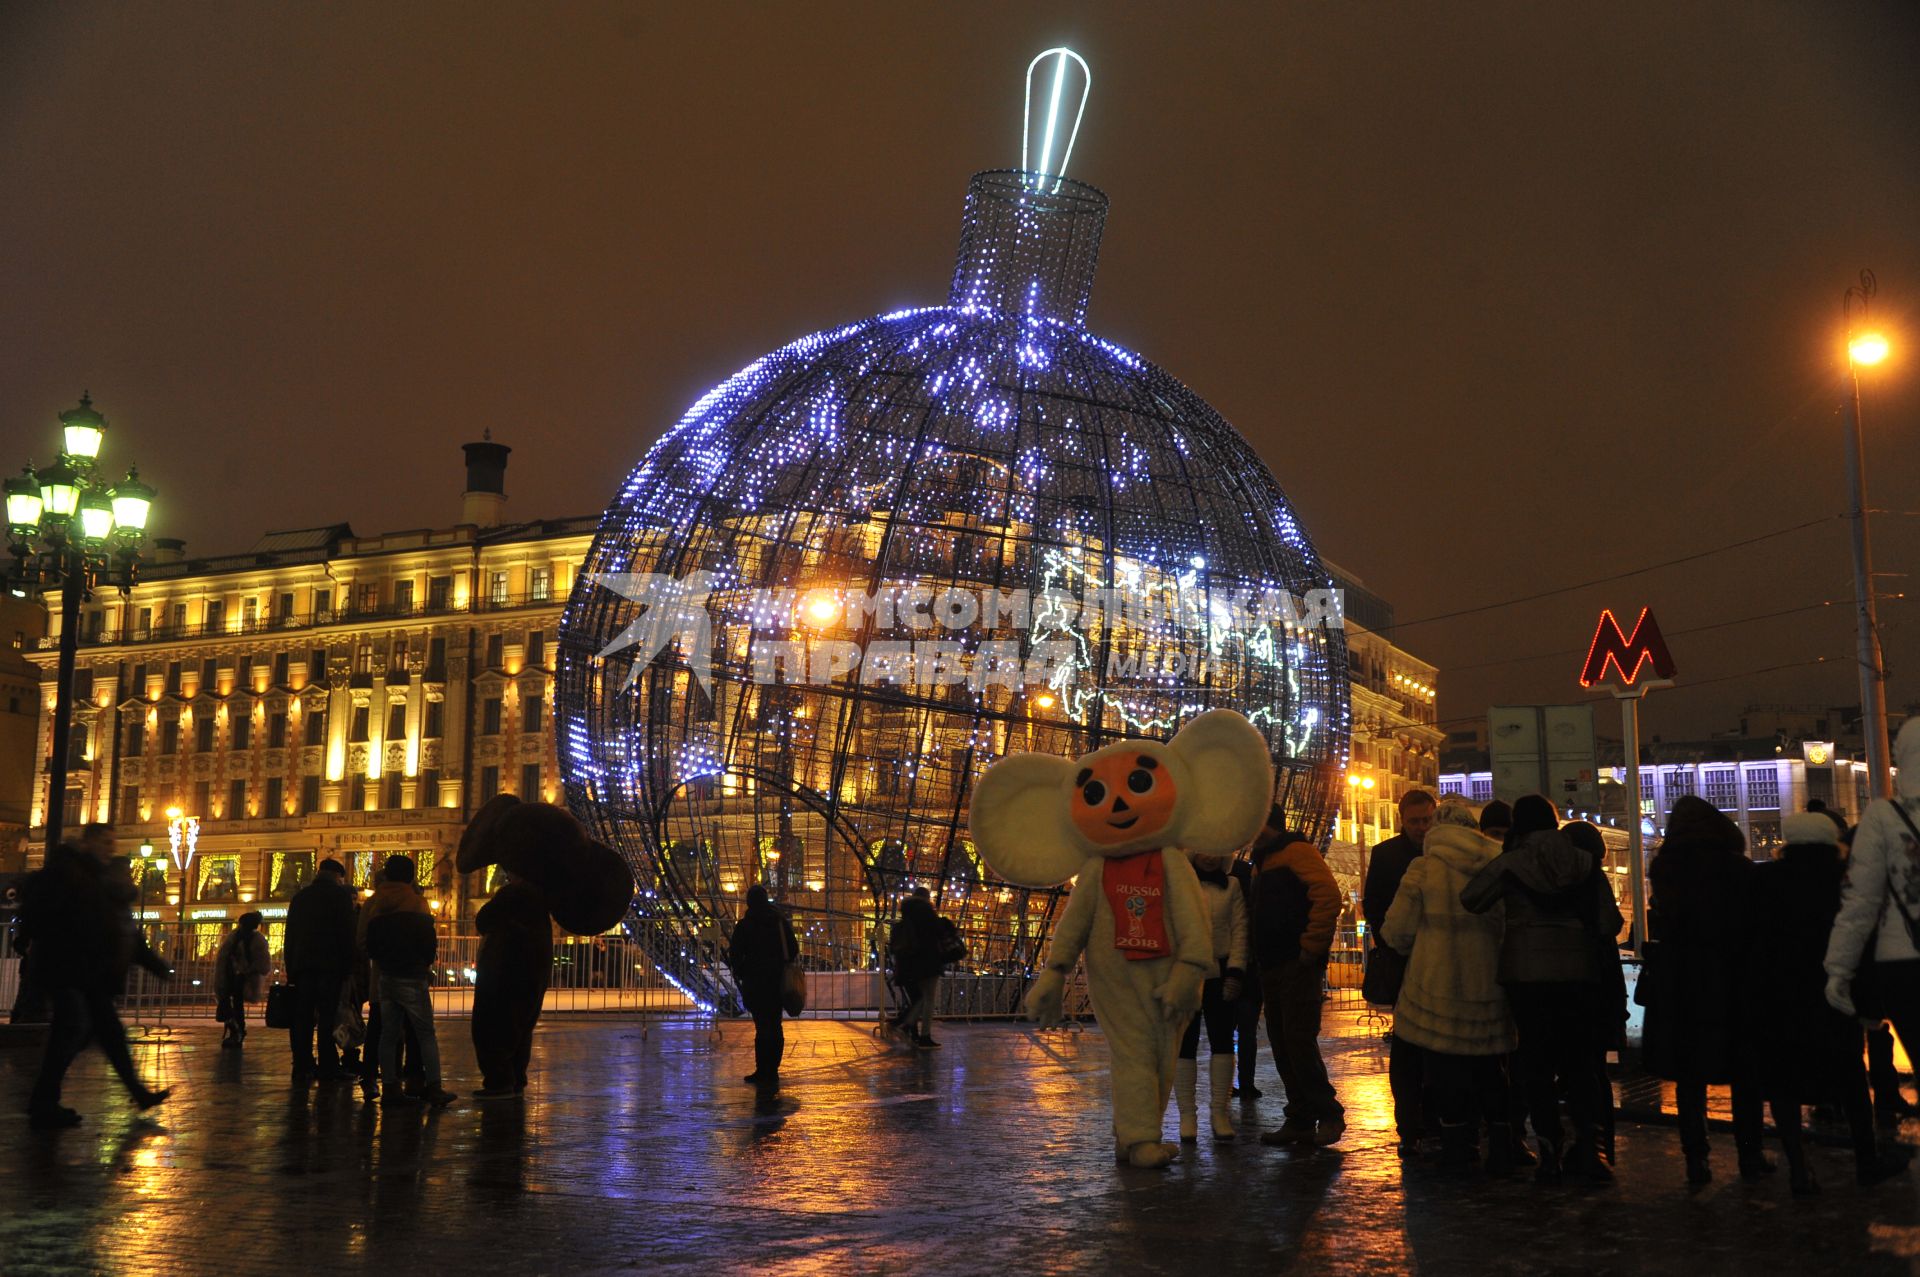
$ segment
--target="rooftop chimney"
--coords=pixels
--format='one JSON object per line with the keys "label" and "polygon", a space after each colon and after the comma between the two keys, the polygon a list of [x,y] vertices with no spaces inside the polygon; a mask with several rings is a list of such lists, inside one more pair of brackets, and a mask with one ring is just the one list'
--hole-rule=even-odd
{"label": "rooftop chimney", "polygon": [[461,523],[483,528],[497,527],[501,522],[506,499],[504,491],[504,473],[511,448],[491,441],[490,430],[483,431],[483,442],[463,444],[466,461],[466,487],[463,497]]}
{"label": "rooftop chimney", "polygon": [[153,538],[150,543],[152,548],[149,556],[149,561],[156,564],[181,562],[184,558],[184,540],[176,538]]}

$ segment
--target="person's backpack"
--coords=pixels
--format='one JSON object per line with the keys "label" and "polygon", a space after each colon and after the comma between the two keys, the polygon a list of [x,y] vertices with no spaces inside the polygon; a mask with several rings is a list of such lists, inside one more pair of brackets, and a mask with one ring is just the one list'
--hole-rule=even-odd
{"label": "person's backpack", "polygon": [[968,957],[968,950],[955,925],[950,919],[940,917],[936,924],[936,952],[939,962],[943,965],[962,962]]}

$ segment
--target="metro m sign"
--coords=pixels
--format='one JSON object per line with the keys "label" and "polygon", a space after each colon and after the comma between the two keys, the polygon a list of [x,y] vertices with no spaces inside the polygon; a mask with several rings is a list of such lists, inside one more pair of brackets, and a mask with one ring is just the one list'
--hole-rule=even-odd
{"label": "metro m sign", "polygon": [[1581,686],[1590,688],[1606,680],[1607,666],[1612,665],[1622,686],[1633,686],[1644,664],[1650,661],[1658,678],[1671,679],[1675,672],[1675,666],[1656,622],[1647,608],[1643,608],[1630,634],[1623,634],[1612,612],[1608,610],[1603,611],[1592,640],[1580,678]]}

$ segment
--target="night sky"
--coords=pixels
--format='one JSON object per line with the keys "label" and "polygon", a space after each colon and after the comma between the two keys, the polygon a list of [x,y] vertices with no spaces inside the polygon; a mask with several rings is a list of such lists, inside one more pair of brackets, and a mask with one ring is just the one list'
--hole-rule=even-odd
{"label": "night sky", "polygon": [[[461,444],[486,429],[515,448],[507,482],[516,518],[596,513],[652,440],[713,382],[804,332],[945,296],[968,174],[1018,163],[1023,67],[1042,47],[1068,42],[1093,64],[1093,95],[1070,171],[1113,199],[1089,324],[1180,376],[1255,442],[1323,551],[1393,601],[1404,623],[1621,572],[1842,512],[1840,293],[1867,265],[1881,280],[1874,311],[1899,344],[1866,388],[1871,503],[1920,511],[1920,11],[1905,3],[1174,5],[10,4],[0,22],[0,464],[51,460],[54,415],[87,387],[112,421],[107,464],[136,460],[161,493],[154,529],[204,554],[246,549],[263,530],[347,521],[363,533],[457,521]],[[1649,701],[1645,730],[1672,738],[1732,727],[1743,704],[1857,702],[1848,606],[1678,633],[1852,596],[1845,523],[1835,517],[1789,537],[1572,594],[1402,629],[1401,643],[1441,666],[1442,717],[1477,715],[1491,702],[1567,699],[1597,609],[1654,604],[1689,688]],[[1920,700],[1920,604],[1899,600],[1883,610],[1893,706]],[[1878,566],[1901,573],[1920,548],[1920,516],[1876,520]]]}

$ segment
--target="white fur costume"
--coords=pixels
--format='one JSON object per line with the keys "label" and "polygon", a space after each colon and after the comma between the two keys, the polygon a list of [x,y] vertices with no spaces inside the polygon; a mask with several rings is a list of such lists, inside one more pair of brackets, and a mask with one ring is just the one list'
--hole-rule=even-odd
{"label": "white fur costume", "polygon": [[[1168,743],[1127,739],[1073,761],[1049,755],[1021,754],[1003,758],[983,775],[971,806],[970,827],[977,849],[996,874],[1016,886],[1051,886],[1078,875],[1056,928],[1045,967],[1026,998],[1027,1015],[1044,1025],[1060,1021],[1065,979],[1084,952],[1092,1003],[1110,1049],[1110,1098],[1117,1149],[1136,1166],[1164,1166],[1175,1150],[1159,1141],[1182,1033],[1200,1004],[1203,980],[1216,968],[1210,923],[1198,880],[1183,851],[1226,854],[1249,842],[1262,826],[1272,801],[1273,777],[1267,742],[1243,716],[1217,709],[1196,717]],[[1103,885],[1104,860],[1158,848],[1165,852],[1162,916],[1170,951],[1164,956],[1133,960],[1115,946],[1116,920]],[[1088,777],[1137,762],[1172,781],[1172,808],[1146,826],[1107,822],[1127,835],[1123,841],[1095,840],[1076,822],[1074,803],[1085,805]],[[1115,787],[1111,810],[1126,811],[1125,794]]]}

